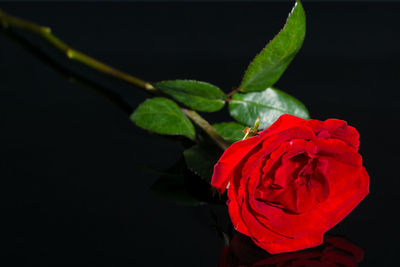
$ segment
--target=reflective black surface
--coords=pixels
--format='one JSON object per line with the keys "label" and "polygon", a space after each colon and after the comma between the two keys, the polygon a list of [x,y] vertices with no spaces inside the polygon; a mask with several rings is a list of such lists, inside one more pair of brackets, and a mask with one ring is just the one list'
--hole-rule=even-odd
{"label": "reflective black surface", "polygon": [[[33,35],[19,32],[11,37],[0,31],[0,167],[1,226],[0,231],[0,262],[12,266],[106,265],[111,266],[215,266],[220,259],[223,243],[211,226],[215,223],[210,213],[210,206],[193,207],[176,205],[157,196],[150,188],[159,176],[147,169],[168,169],[181,158],[182,147],[173,140],[145,132],[129,122],[128,113],[147,97],[141,90],[104,76],[68,60]],[[360,266],[396,266],[397,260],[399,229],[396,217],[399,201],[398,156],[399,144],[398,132],[400,121],[398,107],[400,78],[399,4],[355,3],[306,3],[305,7],[308,20],[307,36],[303,48],[277,86],[300,99],[306,104],[314,118],[321,119],[332,117],[343,119],[358,129],[361,135],[360,151],[371,178],[370,195],[340,224],[331,230],[329,234],[344,236],[364,250],[365,254]],[[282,26],[291,7],[291,3],[215,4],[136,4],[132,3],[60,4],[23,4],[1,3],[0,7],[10,13],[52,27],[55,34],[75,48],[144,79],[154,81],[166,79],[189,78],[211,82],[228,91],[238,84],[249,61]],[[212,121],[225,121],[230,119],[225,110],[215,115],[204,115]],[[226,225],[226,212],[223,205],[212,205],[213,209]],[[69,70],[82,75],[75,84],[68,81]],[[99,95],[99,84],[101,93],[113,92],[112,99]],[[25,37],[31,45],[21,44],[17,36]]]}
{"label": "reflective black surface", "polygon": [[364,250],[345,238],[336,236],[325,235],[323,244],[319,246],[294,252],[271,255],[254,244],[249,237],[239,233],[234,233],[229,244],[224,247],[217,267],[226,267],[261,266],[265,267],[280,266],[332,267],[341,266],[357,266],[364,258]]}

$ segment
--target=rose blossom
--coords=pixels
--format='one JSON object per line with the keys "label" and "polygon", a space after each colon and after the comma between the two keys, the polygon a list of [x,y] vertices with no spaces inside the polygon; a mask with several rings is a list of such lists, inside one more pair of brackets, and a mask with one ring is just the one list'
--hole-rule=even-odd
{"label": "rose blossom", "polygon": [[236,142],[225,151],[215,166],[211,184],[222,194],[228,186],[228,206],[231,219],[236,230],[250,237],[259,246],[272,254],[299,250],[323,244],[323,235],[350,213],[369,192],[369,178],[358,153],[359,135],[355,128],[348,126],[345,121],[334,119],[324,121],[306,120],[290,115],[283,115],[267,129],[248,139]]}

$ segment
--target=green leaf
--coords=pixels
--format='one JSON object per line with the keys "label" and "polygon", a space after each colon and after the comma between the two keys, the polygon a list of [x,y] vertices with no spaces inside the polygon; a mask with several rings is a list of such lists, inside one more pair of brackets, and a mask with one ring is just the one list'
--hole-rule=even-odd
{"label": "green leaf", "polygon": [[239,124],[235,122],[225,122],[221,123],[217,123],[212,125],[221,136],[227,141],[232,142],[232,143],[243,139],[244,135],[243,130],[244,130],[246,126]]}
{"label": "green leaf", "polygon": [[289,16],[284,27],[267,45],[254,59],[250,64],[244,75],[242,82],[239,88],[240,92],[246,92],[261,91],[272,86],[281,76],[301,47],[305,36],[306,27],[306,23],[304,10],[300,1],[297,1]]}
{"label": "green leaf", "polygon": [[188,168],[193,172],[200,176],[207,181],[210,182],[212,176],[215,163],[217,162],[223,151],[217,150],[215,147],[207,146],[196,145],[184,151],[184,157]]}
{"label": "green leaf", "polygon": [[226,98],[226,94],[217,87],[209,83],[191,80],[172,80],[168,81],[164,81],[155,83],[154,86],[158,89],[167,94],[172,96],[173,98],[191,108],[199,111],[212,112],[219,110],[224,106]]}
{"label": "green leaf", "polygon": [[195,130],[193,125],[191,122],[181,110],[177,104],[167,98],[157,97],[155,98],[149,99],[140,104],[136,110],[131,114],[130,119],[138,126],[145,129],[159,134],[174,135],[183,135],[193,140],[195,137]]}
{"label": "green leaf", "polygon": [[229,104],[229,111],[232,117],[233,117],[238,121],[246,125],[253,125],[259,115],[260,117],[260,129],[265,129],[278,119],[282,114],[291,114],[305,119],[309,119],[309,114],[306,108],[299,100],[277,89],[269,88],[268,89],[260,92],[254,92],[245,94],[239,93],[234,94]]}

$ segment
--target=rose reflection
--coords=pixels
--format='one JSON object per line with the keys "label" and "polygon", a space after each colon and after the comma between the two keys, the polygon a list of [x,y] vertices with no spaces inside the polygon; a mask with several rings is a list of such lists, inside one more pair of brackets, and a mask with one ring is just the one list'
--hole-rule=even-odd
{"label": "rose reflection", "polygon": [[332,236],[325,236],[323,244],[317,247],[299,251],[297,252],[271,255],[255,245],[250,238],[240,233],[236,233],[231,240],[230,245],[223,248],[222,254],[217,267],[304,267],[355,267],[363,260],[364,251],[360,248],[344,238]]}

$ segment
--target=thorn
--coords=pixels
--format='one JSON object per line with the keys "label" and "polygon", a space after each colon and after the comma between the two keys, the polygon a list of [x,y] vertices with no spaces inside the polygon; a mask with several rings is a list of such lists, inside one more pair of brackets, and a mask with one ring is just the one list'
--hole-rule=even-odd
{"label": "thorn", "polygon": [[47,27],[41,27],[41,31],[44,33],[50,34],[51,32],[51,28]]}
{"label": "thorn", "polygon": [[148,90],[155,90],[155,88],[153,87],[154,86],[149,83],[145,83],[145,88]]}
{"label": "thorn", "polygon": [[66,52],[67,57],[71,59],[72,59],[74,55],[74,51],[72,49],[68,49]]}

